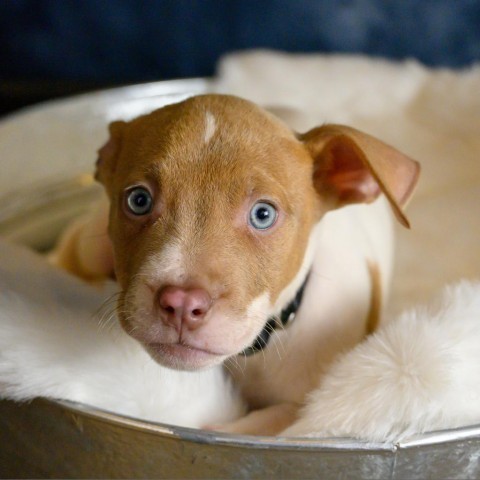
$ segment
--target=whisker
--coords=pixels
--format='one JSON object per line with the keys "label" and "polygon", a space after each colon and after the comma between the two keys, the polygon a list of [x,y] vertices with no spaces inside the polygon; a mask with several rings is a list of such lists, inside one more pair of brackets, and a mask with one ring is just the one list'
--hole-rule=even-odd
{"label": "whisker", "polygon": [[242,365],[238,356],[238,354],[235,358],[235,362],[238,367],[239,370],[244,378],[245,378],[246,372],[246,359],[244,355],[243,358],[243,365]]}
{"label": "whisker", "polygon": [[224,365],[223,365],[226,370],[231,378],[235,377],[234,376],[234,373],[230,366],[229,366],[227,362],[225,362]]}
{"label": "whisker", "polygon": [[[283,343],[280,338],[279,335],[273,335],[272,340],[272,345],[275,349],[279,360],[282,360],[282,354],[280,351],[282,348],[284,354],[285,352],[285,351]],[[280,349],[279,347],[280,345]]]}

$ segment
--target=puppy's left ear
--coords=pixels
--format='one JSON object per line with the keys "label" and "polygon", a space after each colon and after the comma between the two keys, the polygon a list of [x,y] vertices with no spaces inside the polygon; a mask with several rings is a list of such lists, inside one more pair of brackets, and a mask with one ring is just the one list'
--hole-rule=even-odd
{"label": "puppy's left ear", "polygon": [[113,176],[115,170],[117,157],[118,157],[121,147],[123,132],[126,122],[122,121],[116,121],[109,124],[109,139],[98,151],[98,158],[96,164],[95,179],[105,186],[109,183],[109,179]]}
{"label": "puppy's left ear", "polygon": [[409,223],[402,209],[412,194],[420,172],[420,166],[417,162],[377,139],[350,127],[338,125],[325,125],[298,136],[314,159],[314,167],[313,180],[315,188],[331,209],[354,203],[371,203],[383,192],[386,196],[397,218],[405,227],[409,228]]}

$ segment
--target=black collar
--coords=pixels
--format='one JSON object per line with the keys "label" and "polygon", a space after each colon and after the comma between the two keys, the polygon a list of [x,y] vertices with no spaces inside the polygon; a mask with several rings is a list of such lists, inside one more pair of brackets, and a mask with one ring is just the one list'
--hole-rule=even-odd
{"label": "black collar", "polygon": [[246,348],[241,354],[245,356],[249,356],[260,351],[266,347],[273,332],[280,326],[285,327],[291,324],[294,320],[301,303],[303,295],[309,276],[308,274],[303,283],[290,303],[281,311],[280,315],[270,317],[265,324],[263,329],[250,347]]}

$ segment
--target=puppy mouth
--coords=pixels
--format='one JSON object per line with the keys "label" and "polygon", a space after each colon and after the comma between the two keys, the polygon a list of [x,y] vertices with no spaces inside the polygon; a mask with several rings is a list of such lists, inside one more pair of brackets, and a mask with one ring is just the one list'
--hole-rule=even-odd
{"label": "puppy mouth", "polygon": [[216,352],[192,346],[192,345],[181,343],[159,343],[154,342],[144,344],[145,348],[152,358],[163,366],[179,370],[195,370],[221,363],[230,355]]}

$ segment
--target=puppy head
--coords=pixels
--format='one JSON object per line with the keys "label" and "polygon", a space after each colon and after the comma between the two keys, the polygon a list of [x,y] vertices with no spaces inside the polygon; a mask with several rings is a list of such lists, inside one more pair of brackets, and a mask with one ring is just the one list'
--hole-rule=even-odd
{"label": "puppy head", "polygon": [[[250,346],[270,316],[278,313],[294,296],[309,268],[309,239],[313,227],[327,210],[350,203],[373,201],[383,190],[402,220],[401,206],[410,194],[418,172],[416,163],[377,141],[346,127],[325,126],[298,137],[277,119],[249,102],[231,96],[205,95],[168,106],[127,123],[115,122],[110,127],[111,139],[99,152],[96,177],[104,184],[111,201],[109,233],[113,243],[116,275],[123,291],[118,310],[120,321],[127,332],[142,343],[155,359],[166,366],[183,369],[194,369],[218,363]],[[376,150],[395,156],[392,161],[377,159]]]}

